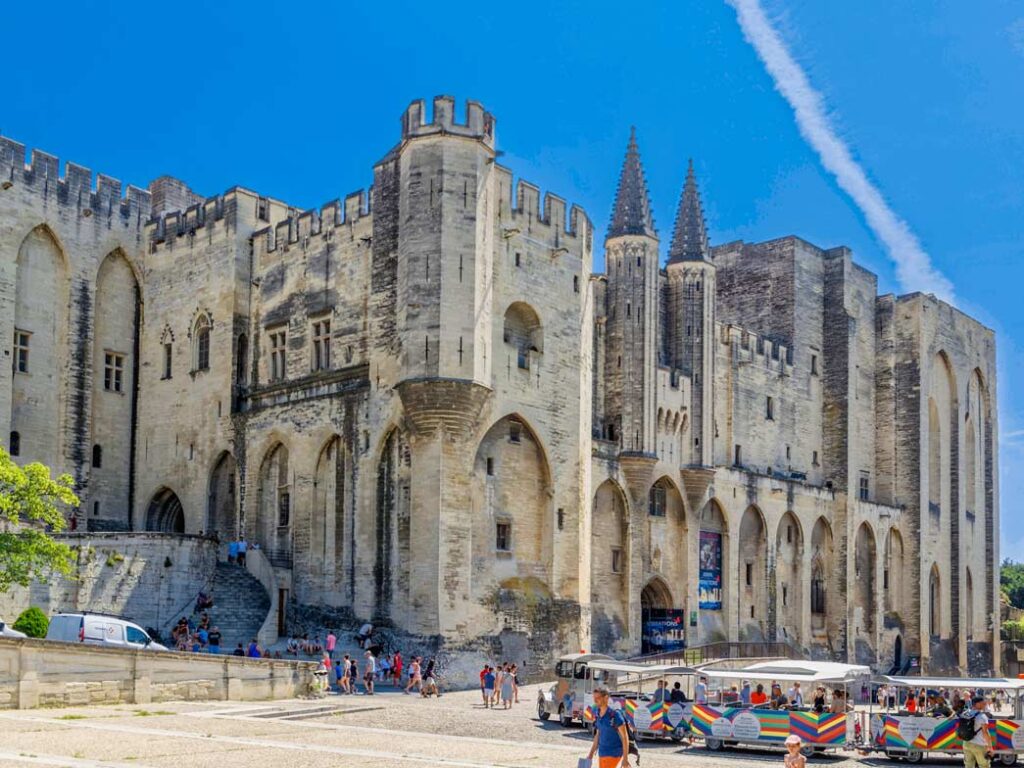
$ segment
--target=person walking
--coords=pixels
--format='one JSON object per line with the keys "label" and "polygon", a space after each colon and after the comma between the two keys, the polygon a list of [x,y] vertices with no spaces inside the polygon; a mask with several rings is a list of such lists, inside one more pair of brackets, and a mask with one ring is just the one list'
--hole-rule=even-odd
{"label": "person walking", "polygon": [[609,708],[609,689],[602,685],[594,688],[593,697],[598,710],[594,722],[594,737],[587,757],[587,761],[592,761],[596,752],[598,756],[598,768],[628,768],[629,742],[628,730],[625,719],[620,711]]}
{"label": "person walking", "polygon": [[484,665],[479,675],[480,687],[483,702],[486,708],[488,702],[487,693],[486,695],[485,677],[492,668],[487,664]]}
{"label": "person walking", "polygon": [[989,718],[985,711],[988,702],[984,696],[974,696],[971,700],[971,708],[965,708],[958,718],[956,732],[957,736],[963,743],[964,762],[965,768],[990,768],[993,754],[993,747],[989,728]]}
{"label": "person walking", "polygon": [[410,690],[415,686],[420,693],[422,690],[422,683],[420,662],[419,657],[413,656],[410,665],[409,678],[409,682],[404,691],[405,694],[409,694]]}
{"label": "person walking", "polygon": [[499,665],[494,672],[494,682],[492,688],[492,705],[496,707],[499,702],[499,697],[505,671],[505,665]]}
{"label": "person walking", "polygon": [[246,556],[248,545],[244,536],[238,541],[237,552],[237,561],[240,566],[245,566],[246,562]]}
{"label": "person walking", "polygon": [[513,664],[511,668],[511,675],[514,699],[514,703],[519,703],[519,669],[517,664]]}
{"label": "person walking", "polygon": [[394,655],[392,672],[393,676],[394,684],[397,687],[401,687],[402,683],[403,661],[400,649],[396,651]]}
{"label": "person walking", "polygon": [[367,695],[374,695],[374,682],[377,671],[377,662],[371,651],[367,650],[364,655],[365,656],[364,681]]}
{"label": "person walking", "polygon": [[329,657],[333,661],[337,640],[337,636],[333,630],[329,630],[325,642],[325,649]]}

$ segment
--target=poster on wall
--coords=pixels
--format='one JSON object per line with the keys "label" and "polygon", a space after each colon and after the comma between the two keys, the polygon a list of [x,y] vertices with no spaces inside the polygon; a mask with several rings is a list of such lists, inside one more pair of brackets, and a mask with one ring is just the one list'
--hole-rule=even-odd
{"label": "poster on wall", "polygon": [[699,538],[699,554],[698,594],[699,608],[707,610],[720,610],[722,606],[722,585],[721,581],[722,547],[722,533],[707,531],[700,531]]}

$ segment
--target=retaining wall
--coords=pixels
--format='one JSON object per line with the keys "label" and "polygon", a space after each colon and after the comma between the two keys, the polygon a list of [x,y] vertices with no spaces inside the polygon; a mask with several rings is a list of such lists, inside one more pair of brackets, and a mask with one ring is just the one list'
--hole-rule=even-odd
{"label": "retaining wall", "polygon": [[293,698],[308,691],[316,665],[308,662],[268,660],[229,656],[110,648],[73,643],[58,643],[44,640],[0,638],[0,709],[23,709],[52,706],[71,706],[124,703],[145,704],[172,701],[252,701]]}

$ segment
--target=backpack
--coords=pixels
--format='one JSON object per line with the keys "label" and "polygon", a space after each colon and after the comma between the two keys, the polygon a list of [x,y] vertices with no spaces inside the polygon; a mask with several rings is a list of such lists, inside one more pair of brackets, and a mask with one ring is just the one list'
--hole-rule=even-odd
{"label": "backpack", "polygon": [[974,738],[977,732],[975,721],[976,712],[972,709],[965,709],[958,717],[956,731],[956,736],[962,741],[967,742]]}

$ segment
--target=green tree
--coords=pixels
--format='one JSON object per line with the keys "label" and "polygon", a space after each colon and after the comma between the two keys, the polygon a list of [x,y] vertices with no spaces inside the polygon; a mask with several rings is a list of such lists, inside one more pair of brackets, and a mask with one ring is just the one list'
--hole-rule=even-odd
{"label": "green tree", "polygon": [[1005,559],[1000,570],[1000,577],[1001,591],[1005,594],[1011,605],[1017,608],[1024,608],[1024,564]]}
{"label": "green tree", "polygon": [[21,613],[13,625],[13,629],[23,632],[29,637],[36,638],[45,638],[47,633],[49,620],[45,613],[39,608],[35,606],[30,606]]}
{"label": "green tree", "polygon": [[77,506],[79,501],[73,490],[73,479],[67,474],[52,479],[48,468],[40,463],[31,463],[21,467],[14,462],[7,451],[0,447],[0,593],[5,592],[15,585],[26,586],[34,580],[46,580],[51,573],[69,575],[72,569],[73,553],[67,545],[54,539],[51,534],[63,530],[67,524],[60,505]]}

